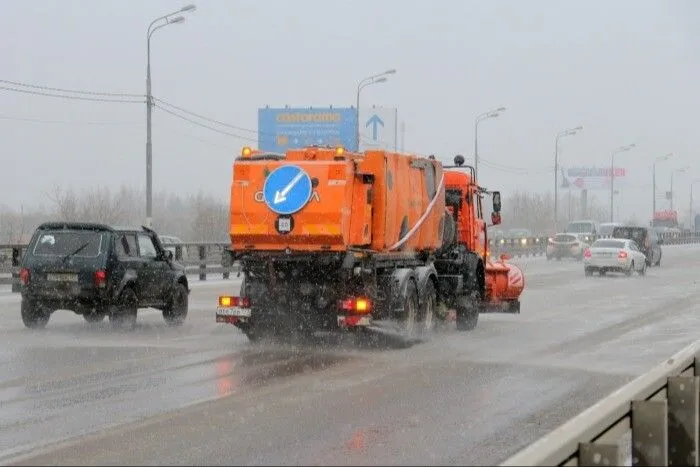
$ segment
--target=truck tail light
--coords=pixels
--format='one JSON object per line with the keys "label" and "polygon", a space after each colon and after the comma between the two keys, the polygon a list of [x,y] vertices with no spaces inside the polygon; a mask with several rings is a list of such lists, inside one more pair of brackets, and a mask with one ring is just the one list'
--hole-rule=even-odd
{"label": "truck tail light", "polygon": [[358,298],[351,298],[339,301],[339,308],[344,311],[354,313],[358,313],[363,314],[370,313],[372,309],[372,303],[370,299],[362,297]]}
{"label": "truck tail light", "polygon": [[19,272],[19,277],[22,284],[26,286],[29,285],[30,281],[30,276],[31,276],[30,272],[28,268],[21,268]]}
{"label": "truck tail light", "polygon": [[251,306],[250,297],[225,296],[219,296],[218,301],[219,307],[226,308],[240,307],[241,308],[248,308]]}
{"label": "truck tail light", "polygon": [[105,270],[97,270],[94,274],[94,283],[97,288],[104,288],[106,287],[107,279],[107,274]]}

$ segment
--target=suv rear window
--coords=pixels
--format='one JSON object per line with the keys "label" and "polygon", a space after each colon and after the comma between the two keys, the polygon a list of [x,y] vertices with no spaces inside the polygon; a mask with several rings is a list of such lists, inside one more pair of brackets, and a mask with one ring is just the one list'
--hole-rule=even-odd
{"label": "suv rear window", "polygon": [[577,240],[577,237],[573,235],[565,234],[559,234],[554,237],[554,241],[559,242],[572,242]]}
{"label": "suv rear window", "polygon": [[616,227],[613,231],[613,237],[630,239],[642,244],[646,236],[647,232],[645,228],[641,227]]}
{"label": "suv rear window", "polygon": [[99,256],[102,252],[102,248],[104,232],[92,231],[42,231],[39,235],[32,251],[33,255],[38,256],[63,256],[71,254],[80,249],[80,251],[73,256],[93,258]]}

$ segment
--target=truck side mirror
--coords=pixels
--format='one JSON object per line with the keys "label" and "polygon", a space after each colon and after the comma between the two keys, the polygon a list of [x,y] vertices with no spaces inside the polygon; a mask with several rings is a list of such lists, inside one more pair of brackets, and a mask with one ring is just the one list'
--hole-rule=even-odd
{"label": "truck side mirror", "polygon": [[493,206],[493,211],[498,214],[501,210],[501,196],[499,191],[494,191],[493,194],[492,198]]}
{"label": "truck side mirror", "polygon": [[499,225],[501,222],[501,216],[499,212],[492,212],[491,215],[491,223],[494,225]]}

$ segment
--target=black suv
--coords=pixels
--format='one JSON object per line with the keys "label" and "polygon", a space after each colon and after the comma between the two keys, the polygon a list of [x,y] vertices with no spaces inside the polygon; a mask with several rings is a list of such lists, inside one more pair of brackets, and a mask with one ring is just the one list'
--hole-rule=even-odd
{"label": "black suv", "polygon": [[177,326],[182,324],[187,316],[189,290],[184,266],[173,261],[172,252],[165,250],[155,232],[147,228],[118,228],[100,224],[71,222],[46,222],[37,228],[22,259],[19,272],[21,300],[21,315],[24,325],[29,328],[44,328],[48,322],[51,313],[59,309],[66,309],[82,315],[89,323],[101,322],[106,315],[116,327],[132,328],[136,325],[137,309],[151,307],[162,310],[165,322]]}
{"label": "black suv", "polygon": [[663,242],[652,228],[637,226],[615,226],[612,232],[612,238],[622,238],[636,241],[639,248],[646,256],[648,266],[661,266],[662,250],[660,246]]}

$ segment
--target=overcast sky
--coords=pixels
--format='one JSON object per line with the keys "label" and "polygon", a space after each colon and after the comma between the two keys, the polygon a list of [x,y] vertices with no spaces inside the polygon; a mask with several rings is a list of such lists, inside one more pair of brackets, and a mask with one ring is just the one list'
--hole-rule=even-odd
{"label": "overcast sky", "polygon": [[[457,152],[472,160],[475,115],[505,105],[507,112],[478,126],[482,184],[507,193],[515,189],[552,191],[554,139],[558,131],[583,124],[583,133],[561,140],[562,166],[609,166],[612,149],[635,142],[639,148],[616,158],[628,171],[619,202],[622,218],[635,213],[646,221],[651,213],[651,164],[654,158],[673,151],[675,157],[656,166],[659,191],[668,189],[671,170],[690,165],[688,173],[675,175],[676,207],[687,214],[690,181],[700,176],[697,137],[700,71],[700,3],[692,0],[538,1],[294,0],[200,0],[184,23],[157,30],[152,43],[153,95],[178,106],[244,129],[239,130],[213,125],[231,136],[202,128],[156,109],[153,117],[154,189],[190,193],[202,191],[227,199],[233,159],[241,147],[257,139],[257,108],[264,106],[353,106],[358,80],[391,67],[398,70],[386,83],[365,88],[362,103],[398,108],[399,121],[406,122],[405,150],[435,154],[447,161]],[[1,181],[0,204],[33,206],[46,200],[44,192],[54,185],[77,188],[94,186],[145,185],[145,104],[89,102],[0,90]],[[106,92],[145,94],[146,29],[150,21],[184,5],[188,1],[3,0],[0,18],[1,58],[0,79],[45,86]],[[589,193],[607,204],[606,191]]]}

